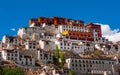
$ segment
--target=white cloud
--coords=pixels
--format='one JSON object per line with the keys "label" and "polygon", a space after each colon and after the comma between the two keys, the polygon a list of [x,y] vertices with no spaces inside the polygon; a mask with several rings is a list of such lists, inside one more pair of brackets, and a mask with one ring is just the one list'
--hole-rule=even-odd
{"label": "white cloud", "polygon": [[12,31],[16,31],[16,29],[14,28],[9,29]]}
{"label": "white cloud", "polygon": [[102,33],[103,37],[105,37],[111,41],[115,42],[120,41],[120,33],[119,28],[115,29],[112,30],[108,24],[95,23],[101,25]]}

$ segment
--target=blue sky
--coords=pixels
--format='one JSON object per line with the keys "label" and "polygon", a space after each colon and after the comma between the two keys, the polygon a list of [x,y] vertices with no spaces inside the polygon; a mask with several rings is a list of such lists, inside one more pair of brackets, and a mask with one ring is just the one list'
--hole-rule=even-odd
{"label": "blue sky", "polygon": [[4,34],[6,34],[13,35],[17,33],[17,30],[15,31],[10,30],[13,28],[18,29],[20,27],[27,27],[29,24],[29,19],[32,18],[36,18],[42,16],[48,17],[57,16],[65,17],[69,18],[78,19],[85,21],[85,23],[93,22],[96,23],[109,24],[112,29],[116,29],[119,28],[120,22],[120,1],[118,0],[1,0],[0,3],[0,38],[1,39]]}

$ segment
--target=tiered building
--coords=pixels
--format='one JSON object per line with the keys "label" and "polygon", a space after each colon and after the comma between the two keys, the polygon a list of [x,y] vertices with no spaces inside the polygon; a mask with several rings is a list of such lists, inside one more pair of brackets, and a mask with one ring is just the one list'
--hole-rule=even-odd
{"label": "tiered building", "polygon": [[[101,26],[93,23],[85,24],[84,21],[80,20],[66,19],[68,18],[58,17],[47,18],[45,17],[40,17],[36,19],[30,19],[29,23],[29,27],[25,27],[19,28],[17,36],[11,36],[7,35],[3,36],[2,42],[1,40],[0,43],[0,61],[13,60],[14,60],[17,65],[30,66],[36,66],[36,63],[41,63],[39,62],[45,63],[50,62],[48,63],[53,63],[53,56],[56,45],[58,46],[59,50],[63,50],[66,52],[65,61],[66,59],[65,66],[66,70],[65,68],[63,75],[68,75],[68,71],[72,69],[73,70],[79,75],[80,74],[103,74],[104,72],[108,72],[108,74],[112,74],[117,75],[118,68],[116,71],[116,65],[118,65],[118,59],[119,55],[117,55],[119,53],[120,49],[120,45],[114,44],[110,41],[104,37],[102,37],[102,35]],[[112,54],[108,57],[113,57],[110,59],[100,59],[92,58],[92,54],[90,58],[83,58],[79,56],[79,54],[83,54],[83,56],[86,55],[85,52],[90,52],[95,53],[93,52],[97,50],[102,51],[104,55],[105,54]],[[55,72],[56,69],[55,68],[53,72],[54,74],[52,75],[55,75],[56,71]],[[67,52],[71,52],[69,54],[69,56]],[[115,57],[116,56],[116,59],[112,59]],[[71,56],[72,54],[76,56]],[[56,74],[59,75],[59,73]]]}
{"label": "tiered building", "polygon": [[[25,29],[31,29],[32,32],[28,31],[22,31],[22,29],[19,29],[18,34],[21,38],[24,36],[29,37],[31,39],[35,40],[36,37],[37,40],[41,40],[40,43],[43,43],[43,40],[44,42],[44,44],[42,44],[41,46],[43,50],[45,48],[45,44],[46,40],[50,42],[48,43],[52,42],[53,45],[50,45],[49,48],[51,50],[53,50],[55,47],[55,45],[58,45],[59,49],[67,50],[71,51],[71,49],[74,53],[78,53],[78,54],[85,51],[86,50],[94,51],[94,45],[97,43],[106,43],[109,41],[103,37],[102,36],[101,26],[93,23],[85,24],[84,21],[79,20],[75,20],[59,17],[45,18],[47,17],[39,17],[41,18],[34,19],[30,19],[30,28]],[[33,33],[31,34],[26,34],[28,33]],[[36,30],[38,31],[34,31],[34,29]],[[53,47],[50,48],[50,46],[51,46]]]}

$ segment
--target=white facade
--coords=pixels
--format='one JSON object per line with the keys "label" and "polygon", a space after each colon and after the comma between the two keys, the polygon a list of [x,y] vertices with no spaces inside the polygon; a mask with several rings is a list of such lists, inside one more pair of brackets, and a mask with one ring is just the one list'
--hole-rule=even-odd
{"label": "white facade", "polygon": [[0,50],[2,50],[2,45],[3,47],[2,41],[0,41]]}
{"label": "white facade", "polygon": [[22,56],[19,51],[20,50],[3,50],[2,52],[2,56],[3,60],[13,60],[17,63],[21,65],[25,65],[34,66],[35,64],[35,58],[34,58],[31,56],[22,54]]}
{"label": "white facade", "polygon": [[25,44],[25,48],[28,50],[37,50],[37,42],[35,41],[27,41]]}
{"label": "white facade", "polygon": [[14,50],[2,50],[2,56],[3,60],[15,60],[17,62],[19,59],[19,52]]}
{"label": "white facade", "polygon": [[105,37],[96,37],[98,38],[94,38],[94,43],[96,43],[105,44],[109,42],[107,38],[106,40]]}
{"label": "white facade", "polygon": [[84,43],[80,41],[71,40],[67,40],[61,39],[63,40],[58,40],[54,43],[59,46],[57,47],[60,49],[71,51],[73,51],[73,52],[78,54],[84,52],[84,50],[87,50],[94,51],[94,44],[93,43],[89,43],[89,46],[87,42],[85,43]]}
{"label": "white facade", "polygon": [[55,42],[51,41],[44,40],[40,40],[39,43],[41,49],[48,50],[54,50],[55,48]]}
{"label": "white facade", "polygon": [[21,65],[34,66],[35,66],[35,58],[31,57],[33,56],[20,55],[19,56],[19,61],[17,63]]}
{"label": "white facade", "polygon": [[53,62],[53,55],[54,54],[50,53],[50,51],[38,50],[38,60],[42,62]]}
{"label": "white facade", "polygon": [[40,35],[39,33],[39,38],[42,40],[47,40],[54,41],[55,39],[55,35],[54,34],[42,33]]}
{"label": "white facade", "polygon": [[39,27],[28,27],[26,28],[20,28],[18,31],[18,36],[23,39],[32,38],[33,33],[37,33],[44,32],[44,30]]}
{"label": "white facade", "polygon": [[2,50],[0,50],[0,63],[2,60]]}
{"label": "white facade", "polygon": [[5,45],[6,44],[12,43],[14,45],[18,46],[19,45],[19,41],[17,36],[13,36],[12,38],[12,36],[4,35],[2,41]]}
{"label": "white facade", "polygon": [[53,70],[52,73],[52,75],[60,75],[59,72],[58,72],[55,70]]}
{"label": "white facade", "polygon": [[[68,69],[72,69],[73,70],[78,74],[104,74],[104,71],[108,71],[110,73],[108,74],[113,74],[113,70],[114,70],[116,65],[116,61],[114,60],[109,60],[105,59],[107,60],[93,59],[85,59],[79,58],[81,59],[72,58],[68,58],[67,60],[66,58],[66,62],[68,65]],[[114,75],[116,75],[115,73]]]}
{"label": "white facade", "polygon": [[75,31],[88,32],[88,28],[80,26],[76,26],[66,25],[59,25],[58,28],[59,32],[61,33],[67,30],[74,31]]}
{"label": "white facade", "polygon": [[57,30],[56,30],[54,25],[50,26],[40,27],[34,27],[20,28],[18,31],[18,36],[23,39],[29,39],[27,38],[34,39],[37,37],[39,38],[40,41],[40,36],[37,35],[36,37],[35,34],[39,34],[47,32],[45,33],[55,33],[53,32],[57,33]]}

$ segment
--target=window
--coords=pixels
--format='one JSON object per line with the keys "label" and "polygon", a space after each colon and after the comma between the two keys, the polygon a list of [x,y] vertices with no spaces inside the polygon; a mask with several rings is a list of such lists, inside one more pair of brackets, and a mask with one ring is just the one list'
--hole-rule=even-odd
{"label": "window", "polygon": [[9,52],[7,55],[8,56],[10,56]]}
{"label": "window", "polygon": [[36,45],[34,42],[33,45]]}
{"label": "window", "polygon": [[96,64],[98,64],[98,61],[96,61]]}
{"label": "window", "polygon": [[69,47],[69,42],[68,45]]}
{"label": "window", "polygon": [[83,59],[83,63],[86,63],[84,61]]}
{"label": "window", "polygon": [[42,54],[39,55],[42,57]]}
{"label": "window", "polygon": [[19,56],[22,57],[22,55]]}
{"label": "window", "polygon": [[11,54],[12,56],[14,55],[12,54]]}
{"label": "window", "polygon": [[35,46],[32,47],[35,49]]}
{"label": "window", "polygon": [[104,61],[102,61],[102,64],[104,64]]}
{"label": "window", "polygon": [[92,67],[92,65],[89,66]]}
{"label": "window", "polygon": [[73,63],[73,60],[72,61]]}
{"label": "window", "polygon": [[64,43],[64,47],[66,44],[67,43]]}
{"label": "window", "polygon": [[79,64],[81,61],[82,60],[79,60]]}
{"label": "window", "polygon": [[17,56],[17,54],[14,55]]}
{"label": "window", "polygon": [[101,61],[99,61],[99,64],[101,64]]}
{"label": "window", "polygon": [[74,64],[71,65],[74,67]]}
{"label": "window", "polygon": [[74,61],[77,62],[77,60]]}
{"label": "window", "polygon": [[85,67],[85,64],[83,64],[83,67]]}
{"label": "window", "polygon": [[88,62],[91,63],[91,61]]}
{"label": "window", "polygon": [[33,43],[28,43],[31,45]]}
{"label": "window", "polygon": [[88,63],[87,59],[86,62],[87,63]]}
{"label": "window", "polygon": [[66,47],[63,48],[66,50]]}
{"label": "window", "polygon": [[114,64],[114,62],[111,63]]}
{"label": "window", "polygon": [[77,71],[77,68],[76,69]]}
{"label": "window", "polygon": [[87,69],[88,72],[90,72],[90,69]]}
{"label": "window", "polygon": [[79,64],[79,67],[81,67],[81,64]]}
{"label": "window", "polygon": [[14,52],[17,53],[17,51]]}
{"label": "window", "polygon": [[32,46],[29,47],[32,48]]}
{"label": "window", "polygon": [[32,61],[32,58],[29,60]]}
{"label": "window", "polygon": [[76,68],[78,66],[76,63]]}

